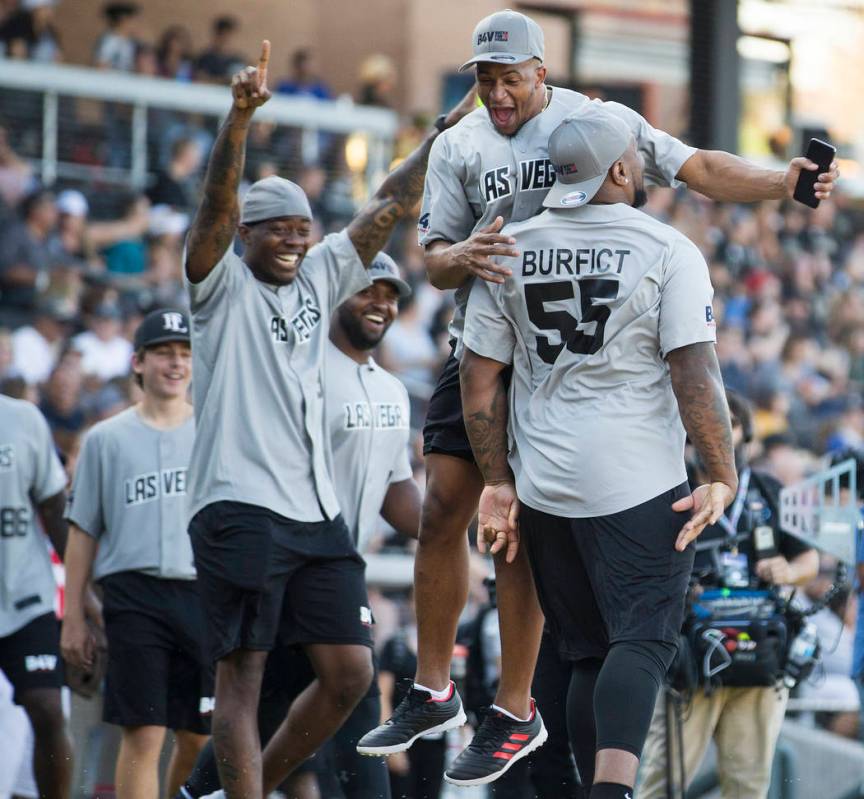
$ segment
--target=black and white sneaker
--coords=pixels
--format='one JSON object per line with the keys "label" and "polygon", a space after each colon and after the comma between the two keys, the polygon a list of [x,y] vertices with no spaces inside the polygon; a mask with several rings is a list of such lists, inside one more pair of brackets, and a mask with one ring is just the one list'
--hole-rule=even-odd
{"label": "black and white sneaker", "polygon": [[471,742],[459,755],[445,772],[445,780],[453,785],[470,786],[491,783],[500,777],[519,760],[543,745],[549,736],[533,700],[531,719],[524,722],[515,720],[493,709],[486,714]]}
{"label": "black and white sneaker", "polygon": [[440,733],[465,724],[466,718],[459,695],[451,681],[449,697],[443,700],[434,700],[429,692],[415,689],[412,682],[409,692],[395,710],[391,718],[362,737],[357,744],[357,752],[363,755],[376,756],[387,755],[405,751],[419,738],[427,734]]}

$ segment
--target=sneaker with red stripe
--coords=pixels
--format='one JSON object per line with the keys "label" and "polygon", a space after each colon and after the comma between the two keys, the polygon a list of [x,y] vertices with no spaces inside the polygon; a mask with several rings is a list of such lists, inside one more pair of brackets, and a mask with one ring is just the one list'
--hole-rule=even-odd
{"label": "sneaker with red stripe", "polygon": [[470,744],[454,761],[445,773],[445,781],[460,786],[470,786],[491,783],[504,774],[513,764],[543,745],[549,736],[532,699],[531,705],[532,711],[529,721],[518,721],[492,709],[486,714]]}

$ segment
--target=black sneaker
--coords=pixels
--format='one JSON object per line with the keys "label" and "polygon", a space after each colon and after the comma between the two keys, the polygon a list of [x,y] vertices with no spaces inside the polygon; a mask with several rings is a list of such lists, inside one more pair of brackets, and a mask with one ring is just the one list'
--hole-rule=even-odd
{"label": "black sneaker", "polygon": [[471,742],[459,755],[445,772],[445,781],[460,786],[471,786],[491,783],[500,777],[515,763],[544,744],[549,735],[532,699],[532,716],[527,722],[517,721],[491,708],[486,714]]}
{"label": "black sneaker", "polygon": [[371,756],[389,755],[407,750],[415,740],[427,734],[442,732],[465,724],[466,718],[459,695],[451,681],[449,698],[442,700],[434,700],[429,692],[415,689],[412,680],[409,692],[395,710],[391,718],[362,737],[356,747],[358,753]]}

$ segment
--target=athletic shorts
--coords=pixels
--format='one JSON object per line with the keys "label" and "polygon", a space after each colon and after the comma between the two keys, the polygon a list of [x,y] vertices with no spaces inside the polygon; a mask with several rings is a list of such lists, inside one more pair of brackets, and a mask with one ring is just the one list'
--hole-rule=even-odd
{"label": "athletic shorts", "polygon": [[446,361],[429,402],[423,431],[424,445],[423,450],[424,456],[433,453],[455,456],[474,463],[474,458],[464,423],[459,374],[459,362],[451,352]]}
{"label": "athletic shorts", "polygon": [[204,647],[204,619],[196,582],[191,580],[171,580],[130,571],[112,574],[99,580],[103,590],[103,610],[108,650],[103,717],[106,722],[126,727],[152,725],[204,734],[208,734],[214,694],[213,671]]}
{"label": "athletic shorts", "polygon": [[633,508],[602,517],[569,519],[555,516],[521,505],[520,518],[521,540],[529,557],[539,598],[548,626],[565,659],[604,658],[611,644],[619,642],[657,640],[676,644],[684,617],[685,601],[695,553],[692,545],[683,553],[675,551],[674,543],[690,512],[674,512],[670,505],[690,492],[685,483]]}
{"label": "athletic shorts", "polygon": [[238,502],[222,501],[205,506],[191,521],[189,530],[195,557],[199,585],[207,621],[209,656],[215,661],[238,649],[272,651],[278,636],[282,644],[330,643],[372,646],[371,633],[372,618],[365,585],[365,563],[357,551],[342,517],[320,522],[297,522],[261,507]]}
{"label": "athletic shorts", "polygon": [[[446,361],[429,402],[423,430],[424,447],[423,454],[437,453],[461,458],[475,464],[473,453],[464,423],[459,371],[459,361],[454,357],[455,341],[451,341],[451,352]],[[509,388],[512,371],[510,366],[503,371],[505,385]]]}
{"label": "athletic shorts", "polygon": [[60,653],[60,624],[52,611],[34,619],[18,630],[0,639],[0,668],[14,689],[13,701],[20,705],[20,696],[30,690],[37,689],[60,689],[63,684],[63,663]]}

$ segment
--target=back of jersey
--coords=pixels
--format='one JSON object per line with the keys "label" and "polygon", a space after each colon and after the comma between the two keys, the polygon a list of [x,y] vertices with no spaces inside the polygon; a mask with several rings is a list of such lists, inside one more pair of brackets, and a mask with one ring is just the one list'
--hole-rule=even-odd
{"label": "back of jersey", "polygon": [[696,247],[679,233],[624,204],[550,210],[504,230],[515,238],[521,255],[507,263],[514,272],[504,285],[485,284],[473,290],[464,342],[475,353],[514,365],[511,395],[511,462],[521,500],[540,511],[573,518],[606,515],[638,505],[685,481],[684,434],[665,361],[666,354],[679,347],[716,338],[707,265]]}

